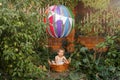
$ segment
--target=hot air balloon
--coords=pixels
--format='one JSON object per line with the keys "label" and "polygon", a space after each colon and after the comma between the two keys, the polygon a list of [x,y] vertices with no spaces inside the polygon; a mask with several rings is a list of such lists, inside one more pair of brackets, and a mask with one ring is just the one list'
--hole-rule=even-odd
{"label": "hot air balloon", "polygon": [[68,36],[68,35],[71,31],[74,25],[74,18],[72,13],[68,8],[63,5],[55,5],[51,6],[47,9],[45,13],[47,13],[46,23],[47,21],[49,25],[47,27],[47,31],[52,37],[56,38],[60,38]]}

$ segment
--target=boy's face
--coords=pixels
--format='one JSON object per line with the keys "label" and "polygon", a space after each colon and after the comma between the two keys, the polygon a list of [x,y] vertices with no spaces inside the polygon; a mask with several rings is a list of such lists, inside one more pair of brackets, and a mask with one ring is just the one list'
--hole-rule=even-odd
{"label": "boy's face", "polygon": [[59,56],[63,56],[64,54],[64,50],[59,50],[58,54]]}

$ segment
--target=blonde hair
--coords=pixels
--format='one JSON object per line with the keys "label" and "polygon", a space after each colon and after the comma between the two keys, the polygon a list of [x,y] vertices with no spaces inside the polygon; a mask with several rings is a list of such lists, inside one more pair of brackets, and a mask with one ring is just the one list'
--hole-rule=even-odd
{"label": "blonde hair", "polygon": [[63,48],[59,48],[57,52],[59,52],[61,50],[65,52],[65,49]]}

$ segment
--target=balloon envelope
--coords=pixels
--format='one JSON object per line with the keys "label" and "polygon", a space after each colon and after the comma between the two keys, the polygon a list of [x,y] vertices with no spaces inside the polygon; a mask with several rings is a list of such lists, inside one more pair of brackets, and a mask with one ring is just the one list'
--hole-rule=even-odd
{"label": "balloon envelope", "polygon": [[74,19],[72,14],[69,10],[69,9],[62,5],[57,5],[59,6],[55,5],[52,5],[54,6],[50,6],[46,11],[47,15],[48,13],[47,20],[46,20],[49,24],[48,28],[47,26],[47,31],[52,37],[59,38],[65,37],[69,34],[71,30],[74,25]]}

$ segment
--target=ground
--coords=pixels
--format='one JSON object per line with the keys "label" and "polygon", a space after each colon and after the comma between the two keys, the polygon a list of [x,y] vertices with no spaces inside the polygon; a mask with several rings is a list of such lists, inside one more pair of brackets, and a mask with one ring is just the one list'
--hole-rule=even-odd
{"label": "ground", "polygon": [[52,71],[48,72],[48,79],[60,80],[61,78],[65,78],[69,75],[69,71],[63,72],[55,72]]}

